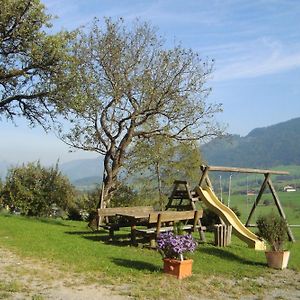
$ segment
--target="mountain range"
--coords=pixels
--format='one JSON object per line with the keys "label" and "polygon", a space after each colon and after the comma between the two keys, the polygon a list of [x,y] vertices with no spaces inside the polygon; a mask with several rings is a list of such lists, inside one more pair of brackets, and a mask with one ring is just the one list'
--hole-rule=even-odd
{"label": "mountain range", "polygon": [[257,128],[251,131],[247,136],[243,137],[236,135],[232,135],[222,138],[216,138],[201,147],[202,154],[206,162],[210,165],[235,166],[238,167],[267,168],[275,167],[281,165],[300,165],[300,118],[296,118],[291,120],[262,128]]}

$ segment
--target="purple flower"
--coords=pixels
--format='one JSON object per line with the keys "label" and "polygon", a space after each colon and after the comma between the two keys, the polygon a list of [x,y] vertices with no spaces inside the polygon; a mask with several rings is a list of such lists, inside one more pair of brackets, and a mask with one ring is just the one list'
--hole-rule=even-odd
{"label": "purple flower", "polygon": [[184,253],[190,252],[194,252],[197,246],[196,242],[193,238],[191,234],[183,235],[176,235],[172,232],[168,232],[164,233],[161,233],[158,238],[157,241],[157,246],[159,250],[161,250],[166,258],[177,258],[181,257]]}

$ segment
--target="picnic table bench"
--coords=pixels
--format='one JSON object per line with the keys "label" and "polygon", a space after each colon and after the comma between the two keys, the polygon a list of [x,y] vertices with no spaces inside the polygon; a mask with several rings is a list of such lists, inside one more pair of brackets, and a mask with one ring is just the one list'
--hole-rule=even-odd
{"label": "picnic table bench", "polygon": [[98,223],[97,227],[100,228],[100,227],[109,231],[109,235],[112,240],[115,231],[119,230],[122,227],[127,227],[132,225],[128,219],[122,217],[122,215],[131,214],[135,215],[136,214],[142,214],[146,219],[150,213],[154,211],[153,206],[137,206],[135,207],[122,207],[102,208],[98,209],[97,214],[98,212]]}
{"label": "picnic table bench", "polygon": [[150,239],[150,245],[153,246],[155,245],[155,242],[160,233],[174,230],[174,223],[181,221],[182,225],[181,227],[184,231],[193,232],[198,230],[201,238],[201,232],[206,229],[204,228],[199,221],[203,214],[203,210],[194,210],[190,211],[173,211],[151,212],[149,213],[147,228],[142,228],[136,229],[136,233],[146,236]]}

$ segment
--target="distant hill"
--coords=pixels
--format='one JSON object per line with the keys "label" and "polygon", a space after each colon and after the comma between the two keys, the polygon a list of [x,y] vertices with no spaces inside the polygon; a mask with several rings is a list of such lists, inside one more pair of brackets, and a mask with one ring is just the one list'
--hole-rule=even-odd
{"label": "distant hill", "polygon": [[100,177],[102,180],[103,166],[103,162],[101,158],[96,158],[98,159],[86,159],[74,160],[69,162],[63,163],[59,165],[59,169],[61,170],[64,175],[68,176],[72,183],[73,182],[88,177],[97,177],[100,181]]}
{"label": "distant hill", "polygon": [[257,128],[251,131],[247,136],[243,137],[238,135],[234,135],[224,138],[217,138],[202,146],[201,149],[203,155],[208,164],[213,165],[233,166],[242,167],[259,167],[268,168],[280,165],[300,165],[300,118],[296,118],[282,123],[262,128]]}
{"label": "distant hill", "polygon": [[80,179],[74,180],[72,182],[73,185],[76,186],[77,189],[82,190],[90,190],[95,188],[101,184],[102,182],[102,176],[101,178],[98,176],[93,176],[89,177],[85,177]]}
{"label": "distant hill", "polygon": [[77,189],[82,190],[88,190],[93,189],[102,182],[103,170],[103,161],[101,157],[95,159],[88,159],[74,160],[69,162],[63,163],[58,167],[64,175],[68,176],[71,182]]}

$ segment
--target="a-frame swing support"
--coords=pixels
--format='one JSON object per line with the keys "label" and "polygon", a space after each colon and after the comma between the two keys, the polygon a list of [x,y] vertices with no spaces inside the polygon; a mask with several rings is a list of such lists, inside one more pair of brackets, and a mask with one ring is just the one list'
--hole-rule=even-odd
{"label": "a-frame swing support", "polygon": [[[287,222],[286,216],[275,189],[273,184],[271,180],[271,174],[280,175],[288,175],[290,172],[282,171],[266,170],[262,169],[240,168],[231,167],[213,166],[209,166],[203,165],[201,167],[202,175],[198,186],[204,185],[204,181],[208,186],[212,187],[208,174],[209,171],[229,172],[232,173],[236,172],[241,173],[245,173],[264,174],[265,178],[261,186],[258,194],[245,224],[246,227],[250,227],[249,223],[252,216],[261,199],[262,195],[268,185],[272,195],[280,216]],[[290,241],[296,242],[289,225],[287,227],[287,233]]]}

